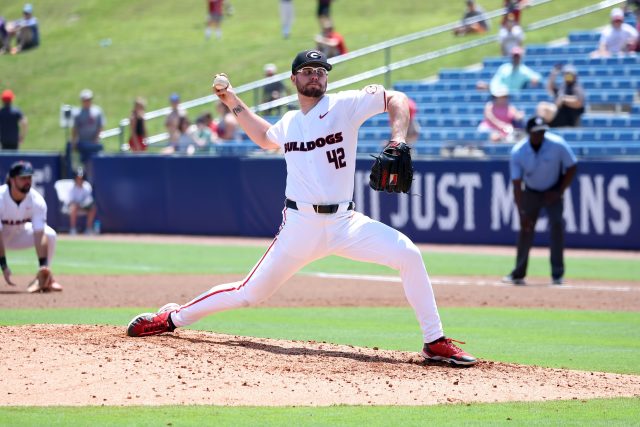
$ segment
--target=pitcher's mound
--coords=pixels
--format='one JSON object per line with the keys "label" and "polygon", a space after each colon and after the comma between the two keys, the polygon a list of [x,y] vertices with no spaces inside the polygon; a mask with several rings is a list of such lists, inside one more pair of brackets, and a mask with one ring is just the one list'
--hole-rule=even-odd
{"label": "pitcher's mound", "polygon": [[562,370],[483,361],[471,368],[458,368],[424,362],[418,353],[382,350],[313,342],[289,341],[225,335],[189,330],[147,338],[130,338],[125,335],[125,327],[74,325],[29,325],[13,327],[0,327],[0,339],[4,360],[0,367],[0,405],[155,405],[178,404],[251,405],[425,405],[452,402],[484,402],[568,399],[587,399],[601,397],[640,396],[640,376]]}

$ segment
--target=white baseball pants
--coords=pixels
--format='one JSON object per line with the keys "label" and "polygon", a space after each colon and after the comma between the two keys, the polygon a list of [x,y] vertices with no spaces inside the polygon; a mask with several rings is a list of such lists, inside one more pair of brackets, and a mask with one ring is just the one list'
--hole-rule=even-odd
{"label": "white baseball pants", "polygon": [[[2,236],[5,248],[8,249],[22,249],[35,248],[32,223],[29,222],[21,225],[4,225],[2,229]],[[44,232],[47,237],[48,243],[48,250],[47,257],[49,265],[51,265],[55,252],[57,234],[52,228],[45,224]]]}
{"label": "white baseball pants", "polygon": [[318,214],[312,211],[296,210],[285,208],[283,212],[283,222],[278,234],[263,256],[242,281],[215,286],[183,306],[171,316],[174,325],[178,327],[189,325],[210,314],[226,310],[255,305],[269,297],[287,280],[308,263],[332,254],[356,260],[381,264],[400,271],[405,295],[415,312],[423,334],[424,342],[431,342],[444,335],[431,284],[419,250],[404,234],[384,224],[355,211],[346,211],[346,204],[342,204],[339,212],[334,214]]}

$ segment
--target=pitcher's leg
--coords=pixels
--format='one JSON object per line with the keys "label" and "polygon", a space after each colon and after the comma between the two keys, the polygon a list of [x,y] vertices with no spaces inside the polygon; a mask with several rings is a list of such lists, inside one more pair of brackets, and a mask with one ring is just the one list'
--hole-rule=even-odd
{"label": "pitcher's leg", "polygon": [[278,234],[265,253],[246,277],[242,281],[216,286],[184,305],[175,313],[171,317],[175,326],[186,326],[207,315],[226,310],[254,305],[264,300],[273,294],[281,285],[306,264],[326,254],[326,247],[323,223],[317,214],[303,214],[296,211],[292,212],[285,209],[283,213],[283,223]]}
{"label": "pitcher's leg", "polygon": [[277,237],[252,270],[242,281],[218,285],[212,288],[181,307],[178,311],[172,314],[171,318],[176,328],[189,325],[206,316],[217,312],[254,305],[264,300],[270,296],[287,280],[301,268],[310,261],[306,259],[300,259],[292,257],[283,246]]}
{"label": "pitcher's leg", "polygon": [[411,240],[399,231],[359,213],[355,213],[348,225],[349,230],[335,234],[346,237],[336,241],[334,254],[356,260],[370,262],[388,266],[394,269],[399,270],[406,298],[414,310],[422,331],[425,342],[431,342],[443,336],[444,334],[431,283],[422,258],[421,252]]}

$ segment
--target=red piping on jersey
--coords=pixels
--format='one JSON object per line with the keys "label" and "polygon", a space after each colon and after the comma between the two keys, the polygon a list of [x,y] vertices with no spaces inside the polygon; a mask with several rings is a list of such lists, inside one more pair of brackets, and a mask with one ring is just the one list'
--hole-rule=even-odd
{"label": "red piping on jersey", "polygon": [[184,308],[189,307],[202,301],[219,293],[232,291],[236,291],[242,288],[251,278],[266,256],[274,245],[277,240],[277,236],[271,244],[262,257],[247,277],[239,286],[226,289],[222,289],[206,295],[188,304],[181,307],[175,312],[178,312]]}
{"label": "red piping on jersey", "polygon": [[387,105],[386,90],[385,90],[383,94],[384,98],[384,112],[387,112]]}

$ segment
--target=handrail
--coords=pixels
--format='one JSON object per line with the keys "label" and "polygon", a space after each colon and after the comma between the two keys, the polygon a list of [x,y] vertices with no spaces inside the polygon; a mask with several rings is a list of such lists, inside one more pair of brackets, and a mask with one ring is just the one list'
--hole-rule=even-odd
{"label": "handrail", "polygon": [[[326,91],[340,88],[374,77],[399,69],[445,56],[497,41],[499,36],[496,34],[476,39],[384,65],[346,78],[329,84]],[[335,64],[395,46],[448,31],[458,26],[459,21],[408,35],[396,38],[329,59],[330,63]],[[576,10],[538,21],[525,27],[525,31],[532,31],[592,13],[622,3],[627,0],[604,0],[595,4]],[[290,72],[284,72],[276,75],[239,86],[233,89],[239,94],[259,88],[266,84],[289,78]],[[297,100],[297,95],[293,94],[269,102],[250,107],[252,111],[259,112],[286,105]],[[189,108],[212,102],[217,98],[216,94],[203,97],[181,103],[182,108]],[[504,15],[507,10],[503,8],[486,14],[468,22],[477,22],[482,20]],[[146,114],[145,119],[166,116],[171,110],[169,106]],[[128,125],[128,119],[123,119],[120,123],[122,127],[109,130],[100,135],[110,132],[109,136],[115,136],[122,133],[122,128]],[[149,137],[155,142],[165,141],[168,136],[167,132]],[[530,7],[550,2],[551,0],[532,0]]]}
{"label": "handrail", "polygon": [[[338,56],[329,59],[329,63],[335,64],[347,61],[396,46],[443,33],[452,30],[460,25],[459,21],[442,25],[385,41]],[[268,84],[284,80],[289,78],[290,72],[279,73],[279,74],[234,87],[234,91],[239,94],[258,89]],[[119,127],[106,130],[100,133],[101,138],[104,139],[124,134],[123,129],[130,124],[128,117],[119,121]],[[213,102],[217,99],[217,95],[209,95],[198,98],[180,104],[182,108],[187,109]],[[474,23],[495,18],[507,14],[508,10],[505,8],[502,8],[486,13],[482,16],[467,20],[468,23]],[[145,113],[144,119],[147,120],[165,116],[171,112],[171,107],[164,107],[164,108]],[[538,6],[553,1],[551,0],[532,0],[528,7]],[[387,86],[391,83],[387,81]]]}

